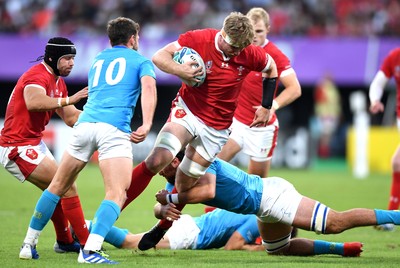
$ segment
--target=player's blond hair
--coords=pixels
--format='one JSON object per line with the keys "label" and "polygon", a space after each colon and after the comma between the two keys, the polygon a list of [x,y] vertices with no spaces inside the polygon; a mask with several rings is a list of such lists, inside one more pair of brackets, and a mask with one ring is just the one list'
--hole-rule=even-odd
{"label": "player's blond hair", "polygon": [[246,15],[248,18],[254,22],[259,22],[257,21],[262,20],[267,28],[270,27],[270,18],[268,12],[262,8],[258,7],[254,7],[249,10]]}
{"label": "player's blond hair", "polygon": [[223,30],[229,37],[231,41],[231,45],[240,48],[244,48],[251,44],[254,36],[254,30],[250,19],[246,16],[239,12],[232,12],[224,19]]}

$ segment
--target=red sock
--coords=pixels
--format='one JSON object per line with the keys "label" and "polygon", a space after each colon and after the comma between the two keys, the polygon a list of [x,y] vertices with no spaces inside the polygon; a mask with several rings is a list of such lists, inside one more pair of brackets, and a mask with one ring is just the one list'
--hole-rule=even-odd
{"label": "red sock", "polygon": [[392,177],[392,181],[390,195],[389,205],[388,209],[391,210],[395,210],[399,209],[400,199],[400,172],[393,172]]}
{"label": "red sock", "polygon": [[[168,230],[172,225],[173,221],[165,220],[167,219],[163,219],[159,221],[158,225],[161,229]],[[186,204],[175,204],[177,209],[181,211],[182,211]],[[177,193],[175,186],[171,192],[172,193]]]}
{"label": "red sock", "polygon": [[56,240],[65,243],[69,244],[73,242],[72,234],[71,233],[69,227],[68,221],[65,215],[64,214],[60,203],[58,203],[51,218],[52,221],[55,229],[56,235]]}
{"label": "red sock", "polygon": [[133,169],[131,183],[129,188],[127,191],[127,199],[122,207],[121,211],[135,199],[144,191],[155,174],[147,168],[144,161],[143,161]]}
{"label": "red sock", "polygon": [[89,234],[88,228],[87,228],[83,212],[80,201],[79,196],[73,196],[75,197],[66,198],[62,198],[61,201],[62,208],[66,216],[73,228],[75,233],[78,238],[81,245],[85,245],[86,242],[88,238]]}

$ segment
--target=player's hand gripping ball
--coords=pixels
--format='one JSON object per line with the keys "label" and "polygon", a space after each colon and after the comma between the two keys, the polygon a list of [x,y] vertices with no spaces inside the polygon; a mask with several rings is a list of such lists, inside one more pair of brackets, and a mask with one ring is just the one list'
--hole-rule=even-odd
{"label": "player's hand gripping ball", "polygon": [[204,62],[200,55],[193,49],[186,47],[182,47],[181,49],[175,52],[173,59],[176,63],[182,64],[188,61],[194,61],[198,63],[191,66],[194,68],[198,68],[200,66],[202,67],[203,75],[194,77],[199,80],[200,80],[200,82],[190,81],[183,79],[181,79],[183,83],[184,83],[189,86],[193,87],[197,87],[201,85],[205,80],[206,76],[206,71]]}

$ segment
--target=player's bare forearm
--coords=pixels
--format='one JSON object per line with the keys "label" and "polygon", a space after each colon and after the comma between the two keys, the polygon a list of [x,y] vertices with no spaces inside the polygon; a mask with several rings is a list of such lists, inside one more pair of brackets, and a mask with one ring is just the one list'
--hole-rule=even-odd
{"label": "player's bare forearm", "polygon": [[173,55],[176,49],[177,49],[173,44],[169,44],[163,48],[159,50],[153,55],[152,60],[155,65],[161,70],[164,72],[171,74],[177,75],[177,71],[176,68],[180,66],[179,65],[173,61]]}
{"label": "player's bare forearm", "polygon": [[130,140],[135,143],[139,143],[144,141],[151,129],[153,121],[155,110],[157,103],[157,92],[154,78],[146,76],[141,79],[142,85],[142,92],[141,101],[143,122],[141,126],[137,130],[132,132],[130,136]]}
{"label": "player's bare forearm", "polygon": [[[283,86],[284,86],[284,90],[275,98],[275,100],[279,108],[283,107],[287,105],[288,105],[301,96],[302,92],[301,91],[301,87],[295,73],[292,73],[288,75],[279,79]],[[273,109],[274,107],[276,111],[276,106],[275,108],[273,104]]]}

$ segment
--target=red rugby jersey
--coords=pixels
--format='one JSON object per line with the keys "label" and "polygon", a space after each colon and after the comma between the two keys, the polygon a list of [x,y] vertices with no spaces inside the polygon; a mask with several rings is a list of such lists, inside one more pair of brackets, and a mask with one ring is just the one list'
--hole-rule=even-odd
{"label": "red rugby jersey", "polygon": [[[236,110],[234,115],[236,119],[244,124],[249,125],[251,124],[254,118],[255,111],[254,106],[260,106],[262,98],[262,76],[260,72],[251,72],[245,79],[242,85],[242,89],[239,96],[238,100],[238,106]],[[278,73],[278,77],[283,77],[293,72],[294,71],[291,65],[289,60],[286,56],[276,45],[269,41],[263,48],[274,60],[277,66]],[[275,113],[274,116],[270,118],[268,124],[272,124],[276,118]]]}
{"label": "red rugby jersey", "polygon": [[39,144],[43,135],[42,133],[55,111],[55,110],[43,112],[29,112],[26,106],[23,94],[24,89],[29,85],[35,85],[42,88],[37,88],[37,90],[45,90],[47,96],[53,97],[55,98],[68,96],[66,85],[63,79],[60,77],[56,80],[53,74],[46,67],[42,62],[32,67],[21,76],[13,90],[6,111],[4,126],[1,132],[0,141],[0,146],[16,146],[35,145]]}
{"label": "red rugby jersey", "polygon": [[205,124],[216,129],[227,129],[231,124],[234,112],[237,105],[238,97],[240,91],[245,77],[252,71],[262,72],[268,66],[268,58],[266,53],[262,48],[252,45],[245,48],[238,56],[228,59],[224,58],[222,51],[218,50],[217,43],[219,34],[219,30],[213,29],[204,29],[200,30],[190,31],[179,36],[178,42],[180,46],[190,47],[198,52],[204,61],[206,68],[207,76],[204,83],[198,87],[190,87],[183,83],[178,93],[182,98],[192,113],[202,120]]}

